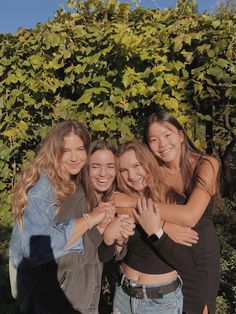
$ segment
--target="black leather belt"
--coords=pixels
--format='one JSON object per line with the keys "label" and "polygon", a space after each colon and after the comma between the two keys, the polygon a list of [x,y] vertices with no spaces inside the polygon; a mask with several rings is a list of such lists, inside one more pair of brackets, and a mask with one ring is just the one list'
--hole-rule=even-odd
{"label": "black leather belt", "polygon": [[180,279],[177,277],[177,279],[171,283],[169,284],[158,287],[146,287],[146,285],[138,284],[133,284],[128,278],[124,277],[121,281],[121,286],[124,292],[130,296],[139,299],[147,298],[152,299],[158,298],[162,299],[164,294],[165,295],[174,291],[178,288],[181,283]]}

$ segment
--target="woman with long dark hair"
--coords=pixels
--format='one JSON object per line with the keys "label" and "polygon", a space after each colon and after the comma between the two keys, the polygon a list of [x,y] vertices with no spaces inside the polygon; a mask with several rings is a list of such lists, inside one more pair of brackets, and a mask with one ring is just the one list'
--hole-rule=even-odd
{"label": "woman with long dark hair", "polygon": [[213,157],[202,153],[196,148],[188,137],[182,126],[175,117],[166,112],[153,113],[149,118],[145,130],[145,139],[150,149],[156,158],[166,184],[172,189],[186,197],[186,201],[185,205],[160,205],[162,219],[172,222],[191,227],[198,232],[199,238],[198,244],[193,247],[197,260],[197,266],[191,274],[181,273],[184,283],[183,287],[184,299],[184,309],[188,314],[203,313],[214,313],[217,293],[219,286],[219,262],[220,260],[218,240],[212,218],[212,214],[219,198],[219,162]]}

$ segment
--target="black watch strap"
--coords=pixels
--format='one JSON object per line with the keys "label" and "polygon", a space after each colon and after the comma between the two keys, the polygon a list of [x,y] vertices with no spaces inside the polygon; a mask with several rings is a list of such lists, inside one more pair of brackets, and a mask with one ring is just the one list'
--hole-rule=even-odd
{"label": "black watch strap", "polygon": [[158,236],[154,233],[155,234],[150,235],[148,238],[148,239],[151,243],[155,242],[159,240]]}

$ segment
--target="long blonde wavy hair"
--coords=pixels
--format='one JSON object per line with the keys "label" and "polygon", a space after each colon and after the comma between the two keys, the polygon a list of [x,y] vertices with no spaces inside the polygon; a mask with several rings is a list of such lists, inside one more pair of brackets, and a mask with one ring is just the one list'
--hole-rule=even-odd
{"label": "long blonde wavy hair", "polygon": [[117,167],[117,181],[118,189],[122,192],[129,195],[137,195],[136,191],[127,186],[122,177],[119,170],[119,158],[125,153],[130,151],[134,151],[137,159],[145,170],[146,171],[145,184],[144,195],[146,198],[150,198],[155,201],[165,203],[169,202],[169,198],[167,194],[168,188],[161,180],[161,176],[158,165],[154,157],[146,145],[142,142],[137,140],[129,141],[119,146],[116,153]]}
{"label": "long blonde wavy hair", "polygon": [[[68,173],[61,165],[61,161],[64,148],[64,137],[72,133],[80,137],[83,142],[86,152],[88,153],[90,142],[90,136],[88,131],[84,125],[75,120],[68,120],[58,124],[53,128],[42,142],[34,159],[30,163],[22,172],[18,181],[13,190],[13,195],[12,210],[16,220],[22,228],[23,224],[23,215],[28,203],[28,190],[37,183],[41,171],[44,171],[48,177],[56,191],[56,195],[57,205],[59,205],[65,196],[72,194],[75,190],[76,184],[72,177]],[[80,177],[84,171],[83,167],[78,177]]]}

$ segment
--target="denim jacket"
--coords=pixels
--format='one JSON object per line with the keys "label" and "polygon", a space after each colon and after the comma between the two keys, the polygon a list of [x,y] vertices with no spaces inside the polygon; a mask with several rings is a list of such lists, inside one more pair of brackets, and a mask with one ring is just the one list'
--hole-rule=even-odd
{"label": "denim jacket", "polygon": [[38,273],[39,266],[55,260],[72,252],[75,252],[82,256],[84,253],[84,246],[82,237],[77,240],[68,248],[63,248],[71,236],[75,227],[76,219],[67,219],[55,222],[56,212],[56,192],[46,174],[42,172],[37,182],[28,192],[28,203],[23,215],[23,227],[20,231],[19,226],[16,222],[13,229],[9,247],[10,262],[17,271],[16,286],[17,284],[17,293],[21,301],[21,310],[25,311],[28,310],[31,298],[38,281]]}
{"label": "denim jacket", "polygon": [[42,172],[36,184],[28,191],[28,204],[24,212],[23,219],[23,229],[19,230],[18,223],[14,226],[11,238],[9,249],[10,256],[13,266],[17,269],[22,260],[26,259],[29,266],[34,267],[51,260],[54,260],[70,252],[79,251],[82,255],[84,252],[83,239],[79,238],[73,245],[68,248],[64,248],[65,245],[70,238],[73,232],[76,223],[76,219],[69,219],[55,223],[54,219],[56,215],[56,203],[55,194],[56,192],[46,174]]}

